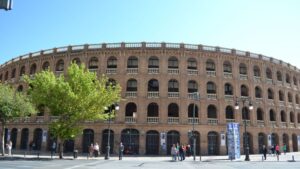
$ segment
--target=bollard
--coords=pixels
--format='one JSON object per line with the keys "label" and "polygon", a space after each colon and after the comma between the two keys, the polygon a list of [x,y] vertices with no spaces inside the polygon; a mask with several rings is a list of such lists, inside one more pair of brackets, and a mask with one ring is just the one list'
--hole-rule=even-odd
{"label": "bollard", "polygon": [[39,158],[40,153],[38,151],[37,156],[38,160]]}
{"label": "bollard", "polygon": [[295,160],[294,159],[294,155],[292,155],[292,159],[293,163]]}
{"label": "bollard", "polygon": [[264,156],[262,156],[262,163],[264,160]]}
{"label": "bollard", "polygon": [[200,162],[201,160],[201,154],[200,156]]}
{"label": "bollard", "polygon": [[24,151],[24,159],[26,156],[26,151]]}
{"label": "bollard", "polygon": [[231,155],[230,158],[231,162],[233,159]]}
{"label": "bollard", "polygon": [[277,155],[277,161],[279,161],[279,155]]}

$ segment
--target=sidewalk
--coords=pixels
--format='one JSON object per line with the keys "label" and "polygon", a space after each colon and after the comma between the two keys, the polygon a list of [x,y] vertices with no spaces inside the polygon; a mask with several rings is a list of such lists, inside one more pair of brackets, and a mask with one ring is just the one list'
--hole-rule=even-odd
{"label": "sidewalk", "polygon": [[[58,154],[57,154],[51,158],[50,154],[44,154],[46,153],[40,154],[35,153],[33,154],[20,154],[14,154],[10,157],[6,155],[7,156],[0,156],[0,161],[3,160],[58,160],[59,158]],[[126,156],[126,154],[123,158],[124,161],[171,161],[171,156]],[[296,162],[300,162],[300,152],[293,152],[289,153],[286,153],[286,155],[282,154],[279,157],[279,162],[291,162],[294,155],[294,159]],[[229,157],[227,156],[201,156],[201,161],[204,162],[231,162],[231,160],[227,158]],[[262,155],[260,154],[253,154],[255,155],[250,155],[250,161],[248,162],[272,162],[277,161],[277,157],[276,156],[268,155],[266,160],[262,160]],[[83,155],[77,155],[79,156],[75,160],[104,160],[104,155],[94,158],[96,157],[88,158],[87,156]],[[74,155],[66,154],[63,160],[74,160],[73,156]],[[239,160],[232,160],[232,162],[244,162],[245,157],[243,154]],[[118,156],[112,156],[111,155],[110,160],[119,160]],[[186,161],[193,161],[193,156],[189,156],[191,157],[186,157]],[[196,156],[196,161],[200,162],[200,156]]]}

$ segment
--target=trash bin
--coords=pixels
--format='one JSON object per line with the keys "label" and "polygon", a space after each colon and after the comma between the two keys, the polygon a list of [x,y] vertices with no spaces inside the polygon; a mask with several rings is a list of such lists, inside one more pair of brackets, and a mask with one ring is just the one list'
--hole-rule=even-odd
{"label": "trash bin", "polygon": [[74,150],[73,153],[73,158],[76,159],[78,155],[78,150]]}

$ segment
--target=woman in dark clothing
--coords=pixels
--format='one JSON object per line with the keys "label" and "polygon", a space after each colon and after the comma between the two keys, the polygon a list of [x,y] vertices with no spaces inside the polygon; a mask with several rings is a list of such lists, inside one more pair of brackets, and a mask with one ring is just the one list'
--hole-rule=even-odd
{"label": "woman in dark clothing", "polygon": [[263,145],[263,150],[262,150],[264,158],[265,161],[266,159],[267,149],[265,145]]}

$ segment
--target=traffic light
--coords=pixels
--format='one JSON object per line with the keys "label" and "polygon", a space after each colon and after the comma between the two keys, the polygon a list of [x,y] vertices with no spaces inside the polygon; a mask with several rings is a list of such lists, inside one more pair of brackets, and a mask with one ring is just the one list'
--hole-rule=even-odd
{"label": "traffic light", "polygon": [[0,9],[11,10],[12,8],[12,0],[0,0]]}

